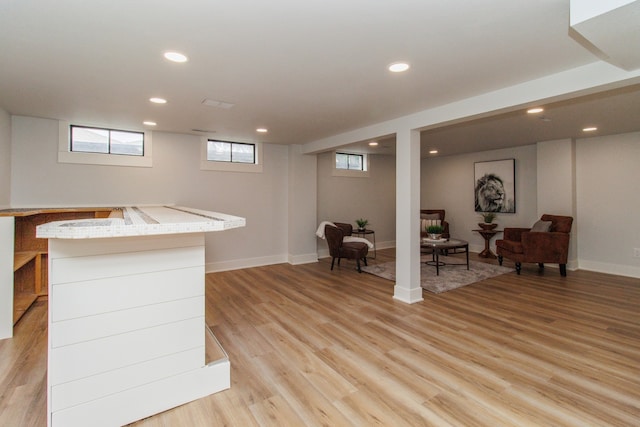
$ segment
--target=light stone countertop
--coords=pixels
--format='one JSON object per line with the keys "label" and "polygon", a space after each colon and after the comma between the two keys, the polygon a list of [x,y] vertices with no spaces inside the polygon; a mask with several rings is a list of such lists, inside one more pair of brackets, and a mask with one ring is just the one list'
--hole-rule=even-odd
{"label": "light stone countertop", "polygon": [[80,219],[51,222],[37,226],[36,238],[84,239],[135,236],[221,231],[245,226],[246,222],[245,218],[219,213],[178,206],[145,206],[141,207],[122,207],[122,217]]}

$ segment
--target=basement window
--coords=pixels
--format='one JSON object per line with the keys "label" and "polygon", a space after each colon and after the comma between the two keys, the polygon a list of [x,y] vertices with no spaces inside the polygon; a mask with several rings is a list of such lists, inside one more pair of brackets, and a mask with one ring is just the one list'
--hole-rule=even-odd
{"label": "basement window", "polygon": [[332,176],[355,177],[369,177],[369,163],[367,154],[362,154],[339,152],[334,152],[334,158]]}
{"label": "basement window", "polygon": [[230,142],[213,140],[207,140],[207,161],[216,161],[238,163],[246,163],[255,164],[256,162],[255,149],[255,144]]}
{"label": "basement window", "polygon": [[355,170],[364,171],[364,155],[360,154],[336,153],[335,157],[336,163],[336,169]]}
{"label": "basement window", "polygon": [[144,133],[111,129],[88,127],[84,127],[71,125],[70,151],[76,152],[112,154],[123,155],[144,156]]}
{"label": "basement window", "polygon": [[225,171],[238,172],[255,172],[259,173],[263,171],[262,160],[262,145],[259,143],[251,143],[224,141],[209,139],[204,137],[201,140],[201,170]]}
{"label": "basement window", "polygon": [[150,131],[132,131],[71,124],[59,121],[59,138],[58,161],[62,163],[70,163],[115,166],[152,167],[152,139]]}

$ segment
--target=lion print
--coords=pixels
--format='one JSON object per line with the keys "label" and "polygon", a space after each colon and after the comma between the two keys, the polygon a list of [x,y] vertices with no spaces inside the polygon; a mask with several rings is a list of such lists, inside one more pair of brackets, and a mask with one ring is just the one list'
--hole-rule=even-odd
{"label": "lion print", "polygon": [[475,210],[478,212],[513,212],[513,200],[508,198],[505,189],[504,184],[501,178],[494,174],[486,174],[477,180],[475,191]]}

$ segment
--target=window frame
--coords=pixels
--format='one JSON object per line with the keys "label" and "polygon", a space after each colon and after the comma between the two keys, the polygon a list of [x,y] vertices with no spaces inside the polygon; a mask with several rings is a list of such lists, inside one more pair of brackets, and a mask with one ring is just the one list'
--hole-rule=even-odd
{"label": "window frame", "polygon": [[[81,153],[105,154],[144,157],[144,132],[140,131],[136,131],[116,129],[101,127],[85,126],[70,124],[70,152]],[[84,129],[91,129],[101,131],[108,131],[108,152],[97,152],[77,150],[73,150],[73,128]],[[138,134],[142,135],[142,154],[133,154],[117,153],[112,151],[112,132],[116,132],[132,134]]]}
{"label": "window frame", "polygon": [[[259,173],[263,173],[263,150],[262,143],[256,142],[228,141],[207,137],[201,137],[201,157],[200,170],[217,171],[236,172]],[[245,144],[254,146],[254,163],[250,163],[226,161],[210,160],[207,158],[208,140],[235,144]]]}
{"label": "window frame", "polygon": [[[354,153],[340,152],[336,151],[335,153],[336,163],[336,169],[342,170],[359,171],[366,171],[365,159],[365,155],[364,154]],[[346,168],[338,168],[337,165],[337,158],[340,154],[341,155],[347,156],[347,167],[351,164],[350,160],[352,156],[355,157],[359,157],[360,159],[361,168],[359,169],[352,169],[348,167]]]}
{"label": "window frame", "polygon": [[[359,177],[366,178],[370,177],[370,164],[369,155],[365,153],[359,153],[343,151],[333,151],[332,156],[332,176],[345,177]],[[336,158],[337,154],[341,154],[354,155],[362,156],[362,162],[363,170],[349,169],[341,169],[337,168],[336,163]]]}
{"label": "window frame", "polygon": [[[253,143],[238,142],[217,140],[208,138],[207,141],[207,161],[244,164],[256,164],[256,145]],[[230,156],[230,160],[217,160],[208,158],[208,154],[209,142],[220,143],[225,144],[229,144],[230,148],[229,152]],[[234,149],[233,151],[234,145],[239,146],[241,145],[253,147],[253,151],[252,156],[253,158],[251,162],[238,161],[234,161],[233,157]]]}
{"label": "window frame", "polygon": [[108,153],[97,153],[77,151],[71,151],[71,126],[118,131],[124,131],[120,129],[115,129],[98,126],[81,124],[71,124],[65,121],[59,121],[59,135],[58,158],[58,163],[86,164],[112,166],[143,167],[152,167],[152,132],[147,130],[133,130],[129,132],[139,132],[143,134],[143,155],[131,155]]}

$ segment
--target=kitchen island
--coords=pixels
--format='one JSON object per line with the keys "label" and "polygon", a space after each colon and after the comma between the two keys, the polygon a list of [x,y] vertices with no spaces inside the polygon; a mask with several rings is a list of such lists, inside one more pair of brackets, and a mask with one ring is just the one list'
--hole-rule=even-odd
{"label": "kitchen island", "polygon": [[226,356],[207,364],[205,357],[205,339],[215,339],[205,324],[204,269],[204,233],[245,226],[244,218],[219,213],[174,206],[125,207],[106,218],[97,218],[51,222],[37,227],[37,237],[48,239],[49,302],[48,387],[48,426],[123,425],[230,387],[230,362]]}

